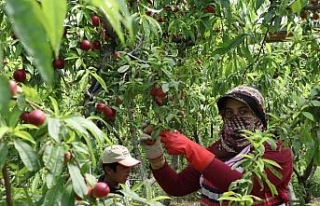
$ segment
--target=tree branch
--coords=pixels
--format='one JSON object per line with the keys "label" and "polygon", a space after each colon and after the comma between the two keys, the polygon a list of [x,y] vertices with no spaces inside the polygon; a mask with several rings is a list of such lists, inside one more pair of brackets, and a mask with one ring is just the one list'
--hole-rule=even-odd
{"label": "tree branch", "polygon": [[5,164],[2,169],[2,170],[5,186],[6,200],[7,206],[13,206],[12,196],[11,195],[11,186],[9,177],[7,168],[7,164]]}

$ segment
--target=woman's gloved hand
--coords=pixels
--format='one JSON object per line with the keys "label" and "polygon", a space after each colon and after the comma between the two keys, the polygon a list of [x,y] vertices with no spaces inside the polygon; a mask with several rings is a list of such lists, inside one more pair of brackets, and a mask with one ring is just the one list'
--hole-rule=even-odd
{"label": "woman's gloved hand", "polygon": [[172,155],[184,155],[192,166],[200,172],[202,172],[211,162],[214,158],[216,156],[205,148],[194,142],[188,138],[184,135],[176,131],[175,132],[169,131],[164,131],[160,133],[161,138],[161,142],[164,143],[164,146],[168,153]]}
{"label": "woman's gloved hand", "polygon": [[160,141],[160,137],[155,138],[157,139],[151,139],[153,138],[149,135],[144,133],[140,137],[140,143],[143,148],[144,148],[146,155],[148,159],[154,159],[158,157],[163,156],[163,149],[162,144]]}
{"label": "woman's gloved hand", "polygon": [[141,128],[144,132],[140,137],[140,144],[144,149],[145,150],[146,156],[149,160],[152,169],[156,170],[157,169],[162,168],[165,163],[165,162],[162,143],[160,141],[160,136],[159,136],[154,139],[151,136],[151,134],[153,129],[153,125],[150,125],[148,121],[141,126]]}

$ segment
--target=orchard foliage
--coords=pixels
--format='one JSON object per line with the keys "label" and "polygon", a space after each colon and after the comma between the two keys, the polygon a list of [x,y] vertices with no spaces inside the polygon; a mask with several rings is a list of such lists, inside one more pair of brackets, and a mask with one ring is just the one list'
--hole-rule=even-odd
{"label": "orchard foliage", "polygon": [[[179,129],[199,143],[207,146],[218,137],[221,120],[218,115],[215,103],[218,97],[232,87],[241,84],[253,85],[259,88],[265,96],[271,131],[276,132],[294,150],[296,187],[311,187],[302,183],[312,178],[312,171],[320,165],[319,124],[320,95],[319,78],[319,25],[318,14],[320,7],[317,0],[273,1],[206,1],[184,0],[180,1],[158,0],[124,1],[88,0],[0,0],[0,72],[0,127],[0,165],[3,179],[1,193],[7,205],[26,203],[30,205],[54,205],[62,201],[74,206],[75,199],[81,198],[93,204],[100,204],[102,200],[92,197],[88,192],[95,184],[100,171],[99,162],[100,153],[107,144],[119,143],[130,147],[135,155],[144,160],[144,153],[138,146],[139,126],[147,119],[158,126],[154,135],[162,128]],[[133,197],[133,201],[158,204],[151,192],[145,192],[142,199],[127,191]],[[139,178],[145,179],[148,169],[147,162],[140,166]],[[302,201],[308,201],[308,192],[301,194]]]}

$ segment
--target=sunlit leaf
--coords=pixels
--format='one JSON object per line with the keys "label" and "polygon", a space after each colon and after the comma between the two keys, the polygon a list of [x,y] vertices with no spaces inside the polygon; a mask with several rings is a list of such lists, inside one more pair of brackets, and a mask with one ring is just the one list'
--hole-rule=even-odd
{"label": "sunlit leaf", "polygon": [[257,0],[255,6],[255,10],[258,10],[265,1],[266,0]]}
{"label": "sunlit leaf", "polygon": [[57,184],[53,187],[49,189],[46,193],[43,204],[41,205],[44,206],[61,205],[62,202],[66,203],[65,202],[62,198],[64,190],[64,187],[62,179],[60,177],[60,180],[56,182]]}
{"label": "sunlit leaf", "polygon": [[62,200],[65,204],[66,202],[66,205],[70,206],[74,206],[75,204],[75,197],[72,189],[72,185],[70,184],[68,184],[66,188],[65,186],[63,189],[63,195],[61,201],[62,203]]}
{"label": "sunlit leaf", "polygon": [[318,147],[314,154],[314,163],[316,166],[320,166],[320,145],[318,145]]}
{"label": "sunlit leaf", "polygon": [[73,118],[72,117],[70,118],[64,120],[64,121],[67,125],[69,127],[77,131],[77,132],[82,134],[83,135],[89,136],[89,134],[87,130]]}
{"label": "sunlit leaf", "polygon": [[312,100],[314,101],[311,101],[313,106],[320,107],[320,101],[316,100]]}
{"label": "sunlit leaf", "polygon": [[50,136],[51,137],[58,143],[60,143],[60,136],[59,138],[61,123],[59,119],[47,117],[49,118],[47,118],[48,132]]}
{"label": "sunlit leaf", "polygon": [[31,134],[29,132],[21,130],[15,130],[17,129],[13,130],[12,135],[18,137],[19,137],[24,140],[28,141],[33,144],[35,144],[35,141]]}
{"label": "sunlit leaf", "polygon": [[123,73],[127,71],[130,67],[130,65],[123,65],[119,67],[117,71],[120,73]]}
{"label": "sunlit leaf", "polygon": [[94,72],[89,73],[96,79],[105,91],[107,91],[107,87],[105,82],[99,75]]}
{"label": "sunlit leaf", "polygon": [[8,110],[8,106],[11,99],[10,87],[9,86],[9,81],[5,76],[1,75],[0,78],[0,95],[1,93],[0,102],[0,110],[1,114],[5,116],[7,114]]}
{"label": "sunlit leaf", "polygon": [[48,189],[50,189],[55,186],[56,182],[56,177],[51,173],[47,173],[45,176],[45,182]]}
{"label": "sunlit leaf", "polygon": [[295,0],[290,6],[292,10],[292,12],[297,13],[299,13],[307,3],[309,1],[307,0]]}
{"label": "sunlit leaf", "polygon": [[131,19],[128,14],[127,7],[124,1],[122,0],[112,0],[108,1],[98,0],[91,0],[90,3],[97,7],[101,9],[118,36],[121,42],[124,43],[124,34],[122,30],[121,23],[123,23],[128,30],[131,35],[133,34],[132,29]]}
{"label": "sunlit leaf", "polygon": [[222,54],[226,53],[232,49],[238,46],[243,42],[247,35],[248,34],[241,34],[236,37],[230,40],[225,42],[217,49],[212,53],[217,54]]}
{"label": "sunlit leaf", "polygon": [[46,23],[43,25],[45,28],[51,44],[52,50],[55,51],[56,56],[58,57],[59,49],[61,40],[63,36],[64,27],[63,26],[67,11],[67,1],[65,0],[41,0],[41,5]]}
{"label": "sunlit leaf", "polygon": [[41,99],[36,89],[34,88],[23,85],[22,87],[23,89],[26,100],[29,101],[36,103],[40,103],[41,101]]}
{"label": "sunlit leaf", "polygon": [[78,166],[72,164],[68,164],[69,173],[71,178],[74,192],[80,197],[83,198],[87,193],[87,186],[82,175]]}
{"label": "sunlit leaf", "polygon": [[[72,119],[87,130],[95,137],[96,143],[96,149],[102,149],[102,142],[107,139],[106,135],[90,120],[79,116],[80,117],[73,117]],[[83,137],[86,139],[86,140],[88,147],[92,147],[91,142],[92,142],[91,138],[87,138],[90,137],[87,135]],[[94,166],[96,162],[96,161],[94,157],[93,148],[90,148],[91,156],[91,160],[93,164]]]}
{"label": "sunlit leaf", "polygon": [[281,166],[275,161],[268,159],[264,159],[262,160],[266,163],[264,164],[268,164],[278,168],[281,168]]}
{"label": "sunlit leaf", "polygon": [[7,143],[3,142],[0,142],[0,158],[1,156],[0,161],[0,168],[2,168],[2,166],[6,163],[8,151],[8,147]]}
{"label": "sunlit leaf", "polygon": [[79,117],[73,117],[73,121],[74,120],[80,124],[89,131],[90,131],[93,136],[95,136],[99,143],[100,143],[104,140],[106,136],[104,132],[100,129],[98,128],[96,124],[95,124],[91,121],[83,117],[77,116]]}
{"label": "sunlit leaf", "polygon": [[16,126],[15,129],[16,130],[24,130],[31,129],[29,130],[34,129],[38,129],[38,127],[32,124],[20,124]]}
{"label": "sunlit leaf", "polygon": [[0,141],[3,137],[10,129],[9,127],[1,126],[0,129]]}
{"label": "sunlit leaf", "polygon": [[37,155],[30,145],[26,143],[21,140],[17,139],[18,140],[14,140],[14,145],[19,154],[20,158],[29,171],[37,171],[39,168],[38,156]]}
{"label": "sunlit leaf", "polygon": [[51,84],[53,80],[53,72],[52,61],[53,57],[51,48],[47,38],[47,35],[43,26],[44,22],[43,13],[38,2],[33,0],[7,0],[5,4],[5,8],[8,16],[12,23],[15,35],[17,35],[24,48],[30,56],[34,58],[34,63],[39,71],[43,79],[46,83]]}
{"label": "sunlit leaf", "polygon": [[311,113],[307,112],[302,112],[303,115],[307,118],[312,121],[314,121],[314,117]]}
{"label": "sunlit leaf", "polygon": [[49,171],[55,176],[59,176],[61,173],[63,168],[63,164],[64,154],[65,151],[62,146],[51,145],[47,145],[44,152],[43,156],[43,160],[44,164]]}
{"label": "sunlit leaf", "polygon": [[51,102],[51,104],[54,109],[53,110],[56,116],[59,116],[59,112],[60,114],[59,109],[59,105],[56,99],[51,96],[49,96],[49,98]]}

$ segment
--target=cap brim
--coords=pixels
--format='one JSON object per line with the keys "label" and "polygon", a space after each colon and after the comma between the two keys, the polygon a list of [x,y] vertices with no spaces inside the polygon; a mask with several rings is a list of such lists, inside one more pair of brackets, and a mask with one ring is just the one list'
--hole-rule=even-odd
{"label": "cap brim", "polygon": [[138,160],[132,157],[129,157],[123,160],[117,162],[122,165],[127,167],[131,167],[136,165],[140,163],[141,161]]}

